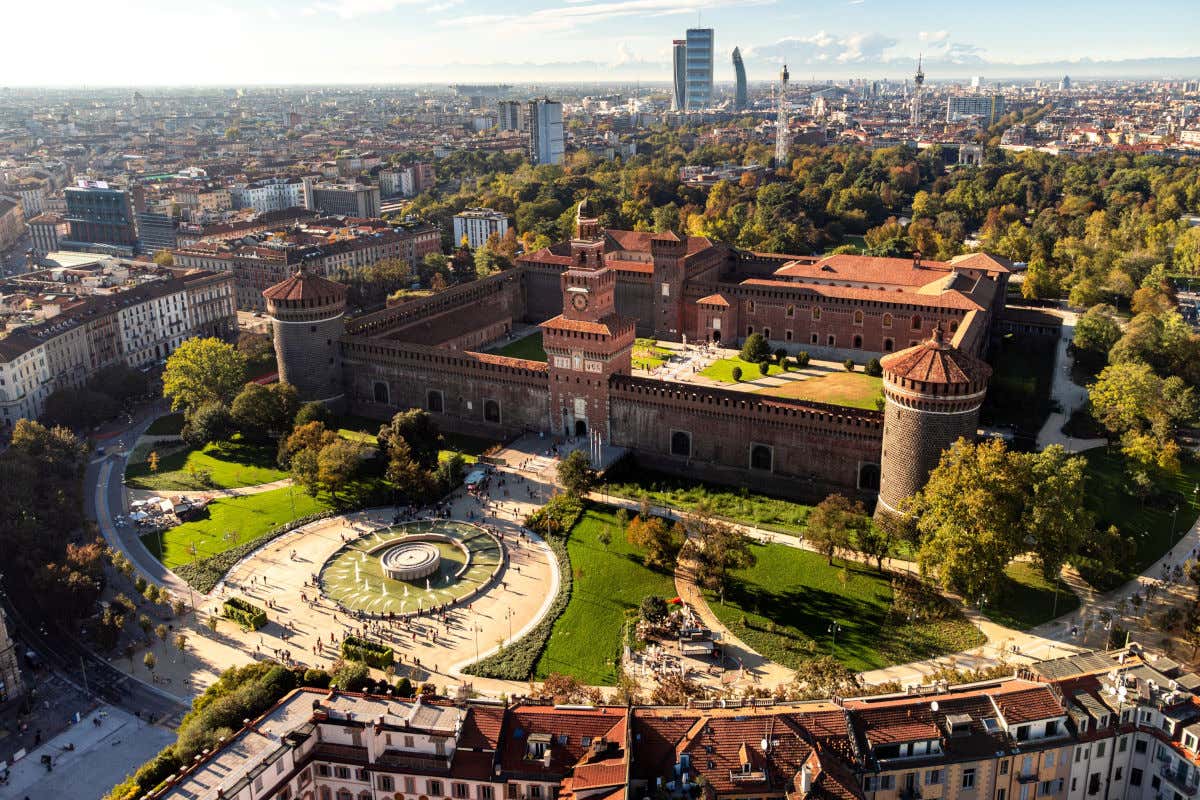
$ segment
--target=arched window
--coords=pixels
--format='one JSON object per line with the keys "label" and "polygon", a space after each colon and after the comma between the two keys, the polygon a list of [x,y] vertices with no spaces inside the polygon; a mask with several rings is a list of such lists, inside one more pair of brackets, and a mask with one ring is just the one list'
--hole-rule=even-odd
{"label": "arched window", "polygon": [[501,423],[501,414],[499,402],[493,399],[484,399],[483,412],[484,420],[488,422],[497,423]]}
{"label": "arched window", "polygon": [[352,792],[348,789],[342,788],[337,791],[337,800],[354,800],[354,796]]}
{"label": "arched window", "polygon": [[747,329],[747,336],[753,335],[754,331],[754,330],[753,326],[748,326]]}
{"label": "arched window", "polygon": [[434,413],[442,413],[444,410],[443,393],[439,390],[430,390],[427,394],[427,410]]}
{"label": "arched window", "polygon": [[862,490],[871,491],[878,491],[880,487],[880,468],[878,464],[860,464],[858,479],[858,488]]}
{"label": "arched window", "polygon": [[673,431],[671,437],[671,454],[675,456],[690,457],[691,453],[691,438],[689,433],[682,431]]}
{"label": "arched window", "polygon": [[884,341],[884,352],[892,352],[894,348],[894,341],[890,338],[886,338]]}
{"label": "arched window", "polygon": [[855,335],[853,338],[853,345],[852,345],[854,349],[862,349],[862,335]]}
{"label": "arched window", "polygon": [[922,326],[922,319],[920,315],[913,315],[911,319],[911,330],[920,330]]}
{"label": "arched window", "polygon": [[794,317],[795,309],[795,305],[788,305],[786,308],[786,317],[790,318]]}
{"label": "arched window", "polygon": [[332,800],[332,792],[330,788],[326,786],[322,786],[320,789],[320,800]]}
{"label": "arched window", "polygon": [[766,445],[758,444],[752,444],[750,450],[750,465],[751,469],[763,471],[772,471],[773,461],[773,453],[772,448]]}
{"label": "arched window", "polygon": [[376,403],[385,404],[389,404],[390,400],[389,395],[390,395],[388,385],[382,381],[376,381],[373,388],[374,400]]}
{"label": "arched window", "polygon": [[371,792],[365,790],[361,790],[358,796],[358,800],[373,800]]}
{"label": "arched window", "polygon": [[956,321],[951,321],[949,327],[950,333],[955,333],[958,329],[959,323]]}
{"label": "arched window", "polygon": [[748,305],[748,309],[749,313],[755,313],[756,306],[754,301],[749,301]]}
{"label": "arched window", "polygon": [[770,339],[770,328],[764,328],[763,331],[762,336],[763,334],[764,339]]}
{"label": "arched window", "polygon": [[892,325],[892,315],[888,313],[885,313],[882,318],[882,326],[885,328],[890,328]]}
{"label": "arched window", "polygon": [[812,312],[812,317],[813,321],[819,321],[821,317],[821,309],[818,307],[813,307]]}
{"label": "arched window", "polygon": [[853,317],[853,323],[856,325],[862,325],[864,318],[863,312],[860,310],[855,310]]}
{"label": "arched window", "polygon": [[836,336],[833,334],[829,334],[827,338],[827,346],[832,347],[836,347]]}

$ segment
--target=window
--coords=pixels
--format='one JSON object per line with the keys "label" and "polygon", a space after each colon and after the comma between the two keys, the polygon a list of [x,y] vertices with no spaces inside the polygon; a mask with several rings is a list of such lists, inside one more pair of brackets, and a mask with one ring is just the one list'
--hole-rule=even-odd
{"label": "window", "polygon": [[691,453],[691,438],[689,433],[681,431],[673,431],[671,437],[671,454],[677,456],[690,457]]}
{"label": "window", "polygon": [[1106,742],[1101,741],[1097,743],[1096,750],[1096,757],[1100,758],[1104,756],[1106,751]]}
{"label": "window", "polygon": [[444,409],[443,394],[440,390],[430,390],[427,394],[427,410],[434,413],[442,413]]}
{"label": "window", "polygon": [[427,780],[427,794],[434,797],[441,796],[443,795],[443,786],[440,780],[431,780]]}
{"label": "window", "polygon": [[349,780],[351,775],[349,767],[338,766],[334,768],[335,777],[345,780]]}
{"label": "window", "polygon": [[794,305],[789,305],[786,307],[785,316],[788,318],[793,318],[795,313],[795,309]]}
{"label": "window", "polygon": [[330,777],[330,769],[328,765],[324,764],[317,764],[317,772],[318,776],[323,777]]}
{"label": "window", "polygon": [[966,789],[973,789],[975,784],[975,768],[968,768],[963,771],[961,782],[961,788]]}
{"label": "window", "polygon": [[477,795],[480,800],[493,800],[493,789],[492,785],[482,784],[477,785]]}
{"label": "window", "polygon": [[855,310],[853,317],[853,323],[856,325],[862,325],[864,318],[863,312],[860,310]]}
{"label": "window", "polygon": [[394,780],[392,776],[386,775],[380,775],[378,778],[378,788],[383,791],[394,791]]}
{"label": "window", "polygon": [[1030,725],[1022,725],[1017,728],[1016,737],[1017,741],[1025,741],[1029,739],[1030,731]]}
{"label": "window", "polygon": [[754,331],[754,327],[752,326],[748,326],[747,329],[747,336],[753,335]]}
{"label": "window", "polygon": [[832,347],[836,347],[836,336],[833,334],[829,334],[827,338],[827,346]]}
{"label": "window", "polygon": [[336,796],[338,800],[354,800],[353,793],[347,789],[342,788],[338,790]]}
{"label": "window", "polygon": [[1114,771],[1114,781],[1118,781],[1122,780],[1123,776],[1123,767],[1116,767]]}
{"label": "window", "polygon": [[789,342],[793,340],[793,331],[789,329],[785,331],[785,340]]}
{"label": "window", "polygon": [[862,349],[862,335],[854,335],[852,342],[852,347],[855,349]]}
{"label": "window", "polygon": [[1120,737],[1118,744],[1118,751],[1121,753],[1126,753],[1128,746],[1128,737]]}
{"label": "window", "polygon": [[412,794],[416,792],[415,785],[415,778],[407,775],[404,779],[404,791],[407,793]]}
{"label": "window", "polygon": [[819,321],[821,318],[821,309],[818,307],[813,307],[812,312],[812,321]]}
{"label": "window", "polygon": [[1045,728],[1045,736],[1049,737],[1058,735],[1058,720],[1051,720],[1046,723]]}
{"label": "window", "polygon": [[1139,754],[1143,754],[1147,752],[1147,744],[1145,740],[1139,739],[1135,739],[1134,748],[1134,752]]}
{"label": "window", "polygon": [[748,309],[749,313],[755,313],[756,307],[755,301],[748,301]]}
{"label": "window", "polygon": [[922,326],[922,319],[920,315],[913,315],[910,322],[910,326],[912,330],[920,330]]}
{"label": "window", "polygon": [[500,406],[499,402],[493,399],[485,399],[483,405],[483,414],[485,422],[500,423],[501,419]]}
{"label": "window", "polygon": [[773,452],[771,447],[759,444],[752,444],[750,450],[750,469],[771,472],[773,464]]}
{"label": "window", "polygon": [[1098,794],[1100,790],[1100,783],[1101,775],[1098,771],[1090,775],[1088,782],[1087,794],[1092,795]]}
{"label": "window", "polygon": [[469,785],[461,782],[455,782],[451,784],[452,792],[452,796],[460,800],[464,800],[469,797]]}
{"label": "window", "polygon": [[519,797],[519,788],[518,784],[512,783],[508,783],[506,786],[506,798],[509,800],[514,800]]}
{"label": "window", "polygon": [[996,800],[1005,800],[1006,796],[1006,790],[1003,788],[997,789]]}
{"label": "window", "polygon": [[999,775],[1007,775],[1009,771],[1009,761],[1005,760],[1005,761],[1000,762],[999,769]]}
{"label": "window", "polygon": [[940,769],[926,771],[925,778],[925,785],[940,785],[942,782],[943,771]]}
{"label": "window", "polygon": [[536,800],[540,800],[542,796],[542,786],[535,784],[530,784],[528,792],[528,796]]}
{"label": "window", "polygon": [[884,341],[884,352],[892,352],[894,349],[894,340],[890,338],[886,338]]}
{"label": "window", "polygon": [[1142,784],[1143,771],[1138,768],[1131,768],[1129,783],[1133,786],[1141,786]]}
{"label": "window", "polygon": [[1045,753],[1044,762],[1044,766],[1048,768],[1054,766],[1055,760],[1055,751],[1049,751]]}
{"label": "window", "polygon": [[762,336],[763,335],[764,339],[770,339],[770,328],[765,328],[764,327]]}
{"label": "window", "polygon": [[888,328],[892,327],[892,315],[888,313],[885,313],[882,318],[882,327]]}
{"label": "window", "polygon": [[810,344],[814,345],[818,344],[818,333],[811,333]]}
{"label": "window", "polygon": [[331,789],[326,786],[321,786],[319,792],[320,800],[332,800],[333,795]]}

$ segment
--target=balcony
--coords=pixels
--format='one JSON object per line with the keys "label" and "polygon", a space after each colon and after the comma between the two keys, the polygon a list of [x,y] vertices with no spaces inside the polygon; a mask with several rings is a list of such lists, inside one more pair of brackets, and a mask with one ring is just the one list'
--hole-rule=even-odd
{"label": "balcony", "polygon": [[1181,777],[1178,772],[1163,765],[1158,770],[1159,776],[1164,779],[1182,794],[1188,797],[1195,797],[1200,786],[1200,781],[1188,781]]}
{"label": "balcony", "polygon": [[1029,773],[1024,773],[1016,775],[1017,784],[1023,784],[1034,783],[1039,780],[1039,776],[1037,772],[1033,772]]}

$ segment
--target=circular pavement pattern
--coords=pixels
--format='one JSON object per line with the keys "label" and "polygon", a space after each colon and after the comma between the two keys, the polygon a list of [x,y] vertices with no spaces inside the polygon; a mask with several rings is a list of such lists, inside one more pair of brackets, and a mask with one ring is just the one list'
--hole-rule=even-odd
{"label": "circular pavement pattern", "polygon": [[[411,522],[380,529],[346,544],[333,553],[321,568],[319,577],[322,594],[346,609],[376,614],[408,614],[455,601],[475,593],[489,581],[502,559],[500,545],[493,536],[477,526],[459,521],[436,520]],[[389,554],[415,548],[432,561],[433,571],[405,581],[388,576],[386,565]]]}

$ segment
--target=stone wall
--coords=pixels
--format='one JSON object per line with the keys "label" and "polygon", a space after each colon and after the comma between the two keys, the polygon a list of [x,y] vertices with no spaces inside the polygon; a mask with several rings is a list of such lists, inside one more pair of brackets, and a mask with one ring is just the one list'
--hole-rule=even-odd
{"label": "stone wall", "polygon": [[[613,443],[633,450],[640,461],[659,469],[720,482],[733,483],[807,500],[818,500],[833,490],[854,494],[859,493],[866,498],[874,493],[882,439],[882,415],[875,411],[859,410],[639,378],[619,376],[610,383]],[[754,463],[754,449],[765,450],[767,463]],[[686,437],[689,448],[680,453],[681,435]]]}

